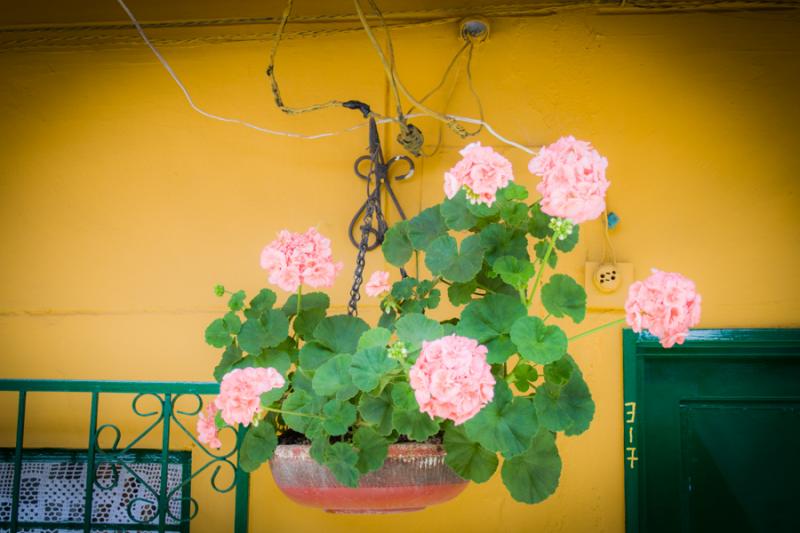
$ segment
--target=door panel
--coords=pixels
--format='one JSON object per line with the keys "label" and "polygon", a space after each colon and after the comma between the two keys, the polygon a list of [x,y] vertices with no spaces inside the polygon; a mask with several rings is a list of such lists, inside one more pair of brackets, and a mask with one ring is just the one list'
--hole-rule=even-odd
{"label": "door panel", "polygon": [[701,330],[693,332],[685,344],[665,351],[654,338],[624,331],[626,494],[626,524],[629,532],[765,532],[800,531],[800,515],[798,511],[800,462],[800,330]]}

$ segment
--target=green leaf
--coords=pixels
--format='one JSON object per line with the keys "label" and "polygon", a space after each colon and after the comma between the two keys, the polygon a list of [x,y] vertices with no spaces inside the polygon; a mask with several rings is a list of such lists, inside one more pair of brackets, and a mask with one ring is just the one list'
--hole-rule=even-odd
{"label": "green leaf", "polygon": [[510,345],[508,336],[514,323],[521,317],[527,316],[527,309],[518,298],[502,294],[490,294],[479,300],[476,300],[467,305],[462,312],[461,319],[456,329],[459,335],[470,337],[487,346],[488,350],[487,359],[490,363],[503,363],[516,349]]}
{"label": "green leaf", "polygon": [[555,274],[550,279],[548,283],[542,287],[541,294],[542,302],[546,310],[554,316],[558,317],[569,316],[575,323],[579,323],[585,318],[586,310],[586,293],[583,287],[570,277],[562,274]]}
{"label": "green leaf", "polygon": [[299,352],[299,358],[300,366],[306,370],[311,371],[315,370],[321,365],[333,357],[335,354],[331,351],[317,342],[311,341],[303,345]]}
{"label": "green leaf", "polygon": [[357,347],[357,350],[362,350],[376,346],[386,347],[388,344],[392,334],[392,332],[385,328],[377,327],[364,332],[359,339]]}
{"label": "green leaf", "polygon": [[514,380],[514,384],[519,391],[524,393],[530,389],[530,383],[536,381],[539,375],[537,369],[534,367],[529,365],[523,361],[520,361],[515,367],[512,373]]}
{"label": "green leaf", "polygon": [[309,456],[320,464],[324,464],[325,458],[325,454],[330,446],[329,436],[322,434],[317,437],[318,438],[313,439],[309,451]]}
{"label": "green leaf", "polygon": [[239,450],[238,459],[239,466],[246,472],[253,472],[262,464],[271,458],[277,445],[277,438],[274,427],[269,423],[265,421],[261,421],[258,426],[254,426],[249,429],[242,441],[242,444]]}
{"label": "green leaf", "polygon": [[472,235],[463,239],[459,251],[455,240],[452,236],[444,235],[431,243],[426,252],[425,259],[425,264],[434,275],[440,275],[453,281],[463,283],[471,281],[480,270],[483,262],[484,252],[482,241],[478,235]]}
{"label": "green leaf", "polygon": [[231,295],[228,304],[228,306],[231,311],[238,311],[244,308],[244,301],[246,297],[245,291],[241,290]]}
{"label": "green leaf", "polygon": [[[300,315],[296,317],[293,323],[293,330],[302,338],[306,338],[312,335],[317,325],[324,319],[330,304],[330,300],[327,294],[319,292],[314,292],[302,295],[301,302],[301,311]],[[283,312],[289,317],[295,316],[297,312],[297,296],[296,294],[289,297],[282,308]]]}
{"label": "green leaf", "polygon": [[217,348],[222,348],[228,345],[231,341],[231,334],[226,325],[224,319],[216,319],[205,329],[205,341],[210,345]]}
{"label": "green leaf", "polygon": [[245,351],[252,354],[258,354],[262,349],[276,346],[285,340],[288,334],[288,321],[285,315],[281,311],[275,310],[269,310],[262,315],[259,319],[248,319],[242,326],[238,338],[241,348]]}
{"label": "green leaf", "polygon": [[546,381],[551,384],[557,386],[561,386],[567,383],[569,380],[573,371],[573,366],[567,357],[562,357],[562,358],[544,366],[544,376]]}
{"label": "green leaf", "polygon": [[507,200],[523,200],[528,198],[528,190],[523,186],[513,182],[510,182],[507,186],[499,191],[497,191],[503,195],[501,196]]}
{"label": "green leaf", "polygon": [[410,353],[417,352],[421,347],[423,341],[431,341],[441,338],[444,334],[444,330],[442,326],[439,322],[428,318],[421,314],[405,314],[396,322],[397,339],[405,343]]}
{"label": "green leaf", "polygon": [[272,291],[268,289],[261,289],[259,293],[250,301],[249,305],[250,307],[243,312],[247,319],[258,318],[265,312],[271,309],[276,301],[276,294]]}
{"label": "green leaf", "polygon": [[230,370],[232,370],[234,365],[242,360],[243,354],[240,348],[234,344],[227,346],[224,352],[219,363],[214,370],[214,379],[219,382]]}
{"label": "green leaf", "polygon": [[227,330],[232,334],[238,334],[241,328],[242,323],[238,315],[234,312],[229,312],[223,317],[223,321]]}
{"label": "green leaf", "polygon": [[491,265],[499,258],[505,256],[512,256],[522,260],[529,260],[527,248],[528,244],[525,233],[514,230],[504,225],[495,223],[489,225],[479,233],[485,252],[486,261]]}
{"label": "green leaf", "polygon": [[575,247],[578,242],[579,238],[579,225],[575,224],[571,234],[563,240],[556,239],[555,247],[559,250],[563,252],[569,252]]}
{"label": "green leaf", "polygon": [[391,396],[394,407],[392,418],[392,424],[395,430],[413,440],[423,442],[439,431],[439,424],[427,414],[420,411],[412,389],[408,384],[403,382],[392,385]]}
{"label": "green leaf", "polygon": [[528,260],[521,260],[512,256],[504,256],[497,259],[492,266],[493,270],[499,275],[504,282],[519,289],[523,289],[527,287],[528,283],[535,273],[535,268]]}
{"label": "green leaf", "polygon": [[494,219],[500,212],[499,202],[495,202],[492,206],[488,206],[482,203],[478,203],[474,204],[470,202],[467,203],[467,207],[472,214],[481,219]]}
{"label": "green leaf", "polygon": [[331,350],[336,353],[354,353],[357,348],[358,341],[362,334],[370,328],[365,321],[359,318],[347,315],[335,315],[324,319],[316,327],[313,334],[314,339]]}
{"label": "green leaf", "polygon": [[583,433],[589,426],[594,416],[595,406],[589,389],[579,369],[575,366],[566,384],[561,386],[546,382],[538,387],[534,402],[538,414],[543,426],[553,431],[563,431],[568,435],[577,435]]}
{"label": "green leaf", "polygon": [[[293,413],[301,413],[301,415],[284,413],[281,415],[288,427],[309,437],[319,434],[322,430],[322,425],[321,412],[326,400],[314,394],[305,390],[294,390],[283,403],[282,410]],[[300,416],[302,415],[313,415],[311,416]]]}
{"label": "green leaf", "polygon": [[450,229],[458,231],[467,230],[473,227],[477,222],[477,218],[472,214],[468,208],[469,203],[466,197],[466,193],[462,188],[453,198],[444,200],[440,206],[440,212],[445,223]]}
{"label": "green leaf", "polygon": [[373,396],[366,394],[362,395],[360,399],[358,409],[361,416],[367,423],[376,426],[376,431],[381,435],[389,435],[392,431],[392,421],[393,409],[390,390],[388,388],[383,390],[379,396]]}
{"label": "green leaf", "polygon": [[452,283],[448,288],[448,297],[450,301],[454,306],[458,306],[469,303],[472,299],[472,295],[477,288],[477,284],[476,280],[472,280],[465,283]]}
{"label": "green leaf", "polygon": [[408,234],[408,222],[402,221],[394,225],[385,233],[382,245],[382,251],[385,258],[389,263],[397,267],[402,267],[412,257],[413,249]]}
{"label": "green leaf", "polygon": [[502,479],[514,499],[521,502],[530,504],[539,503],[554,493],[559,483],[562,463],[556,447],[554,435],[548,431],[541,431],[535,436],[531,445],[524,453],[504,462],[501,472]]}
{"label": "green leaf", "polygon": [[408,236],[414,249],[419,250],[426,250],[432,241],[442,236],[447,234],[447,227],[441,215],[439,205],[424,210],[408,221]]}
{"label": "green leaf", "polygon": [[446,428],[444,439],[444,446],[446,453],[445,462],[461,477],[481,484],[491,478],[498,466],[497,454],[486,449],[478,443],[469,439],[463,429],[453,426]]}
{"label": "green leaf", "polygon": [[[534,246],[534,251],[537,258],[543,261],[548,249],[549,249],[550,245],[549,241],[542,240],[537,242]],[[557,253],[552,249],[548,258],[547,265],[551,268],[555,268],[557,264],[558,258]]]}
{"label": "green leaf", "polygon": [[543,321],[537,317],[524,316],[518,319],[511,328],[510,336],[512,341],[517,347],[521,356],[525,359],[540,364],[548,364],[561,358],[566,353],[567,345],[567,337],[561,329],[554,325],[545,325]]}
{"label": "green leaf", "polygon": [[527,232],[527,229],[529,217],[528,216],[528,207],[526,204],[518,202],[509,202],[501,207],[501,217],[506,221],[509,226],[516,228],[521,228]]}
{"label": "green leaf", "polygon": [[414,297],[414,291],[418,284],[418,279],[411,277],[406,277],[392,284],[391,294],[394,299],[399,301],[408,299]]}
{"label": "green leaf", "polygon": [[352,360],[352,356],[348,354],[339,354],[330,359],[319,367],[316,371],[312,380],[312,385],[315,393],[321,396],[336,396],[337,399],[344,400],[351,398],[358,392],[357,388],[353,385],[349,370]]}
{"label": "green leaf", "polygon": [[353,442],[358,449],[358,461],[356,466],[361,473],[365,474],[371,471],[379,469],[383,465],[388,453],[389,441],[381,436],[375,429],[368,427],[361,427],[354,432]]}
{"label": "green leaf", "polygon": [[530,213],[531,217],[529,222],[528,229],[530,234],[539,239],[544,239],[552,235],[553,231],[549,226],[550,220],[553,218],[542,212],[540,205],[537,203],[530,207]]}
{"label": "green leaf", "polygon": [[351,403],[334,399],[327,402],[323,407],[323,411],[324,419],[322,424],[325,431],[332,436],[337,436],[346,434],[350,427],[356,420],[356,407]]}
{"label": "green leaf", "polygon": [[369,392],[378,386],[383,375],[397,367],[397,361],[388,357],[385,345],[383,346],[374,346],[357,352],[353,357],[349,370],[353,383],[361,390],[365,392]]}
{"label": "green leaf", "polygon": [[358,462],[359,456],[353,446],[344,442],[336,442],[324,451],[324,463],[330,470],[338,482],[344,486],[353,488],[357,487],[360,474],[356,466]]}
{"label": "green leaf", "polygon": [[494,399],[472,418],[464,423],[465,434],[472,440],[478,442],[487,449],[501,453],[507,458],[520,454],[526,450],[538,429],[538,423],[536,410],[530,400],[520,397],[513,397],[510,388],[503,380],[495,382]]}

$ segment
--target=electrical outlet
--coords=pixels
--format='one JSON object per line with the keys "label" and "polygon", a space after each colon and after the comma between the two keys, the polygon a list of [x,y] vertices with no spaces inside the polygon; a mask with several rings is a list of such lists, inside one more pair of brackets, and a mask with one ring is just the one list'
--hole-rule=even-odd
{"label": "electrical outlet", "polygon": [[628,289],[634,280],[634,269],[632,263],[617,263],[613,265],[607,263],[585,262],[585,282],[584,287],[587,294],[587,307],[591,309],[618,310],[624,309],[624,304],[627,297]]}

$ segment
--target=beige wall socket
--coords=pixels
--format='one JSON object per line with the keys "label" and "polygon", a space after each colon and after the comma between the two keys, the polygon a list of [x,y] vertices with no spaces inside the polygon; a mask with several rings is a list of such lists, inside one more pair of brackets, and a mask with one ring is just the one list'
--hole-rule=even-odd
{"label": "beige wall socket", "polygon": [[632,263],[617,263],[613,265],[608,263],[585,262],[585,281],[584,285],[587,295],[587,307],[591,309],[618,310],[624,309],[624,304],[627,297],[628,289],[634,280],[634,269]]}

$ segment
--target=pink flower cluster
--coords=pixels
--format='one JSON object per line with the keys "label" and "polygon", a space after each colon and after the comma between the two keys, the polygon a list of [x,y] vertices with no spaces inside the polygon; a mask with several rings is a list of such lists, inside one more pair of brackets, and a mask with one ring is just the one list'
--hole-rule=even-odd
{"label": "pink flower cluster", "polygon": [[505,187],[514,179],[511,162],[488,146],[481,146],[480,141],[468,145],[460,151],[462,158],[455,166],[445,173],[444,190],[448,198],[453,198],[461,188],[465,188],[469,201],[474,204],[481,203],[491,206],[496,199],[496,191]]}
{"label": "pink flower cluster", "polygon": [[227,373],[223,378],[220,385],[220,392],[214,403],[216,408],[221,411],[222,419],[229,425],[240,424],[247,427],[252,421],[254,416],[260,407],[260,396],[264,393],[276,388],[284,387],[285,379],[275,368],[261,368],[249,367],[247,368],[235,369]]}
{"label": "pink flower cluster", "polygon": [[269,272],[269,282],[277,285],[288,292],[296,292],[301,285],[305,285],[317,288],[331,286],[342,267],[342,262],[333,262],[330,240],[321,235],[315,228],[311,228],[303,234],[283,230],[278,234],[278,238],[263,249],[260,260],[262,268]]}
{"label": "pink flower cluster", "polygon": [[453,420],[457,424],[461,424],[476,415],[493,397],[495,380],[491,373],[491,369],[486,360],[487,348],[472,339],[454,334],[429,342],[423,342],[421,353],[409,372],[410,383],[421,410],[432,417],[436,416]]}
{"label": "pink flower cluster", "polygon": [[213,402],[209,402],[204,409],[199,415],[197,421],[197,432],[199,442],[213,448],[217,449],[221,447],[221,442],[218,435],[215,419],[218,410]]}
{"label": "pink flower cluster", "polygon": [[389,291],[391,287],[389,280],[389,273],[385,271],[375,271],[370,278],[365,286],[365,291],[368,296],[373,297],[377,297]]}
{"label": "pink flower cluster", "polygon": [[605,210],[605,194],[610,184],[604,175],[608,164],[607,159],[598,153],[589,142],[576,140],[573,136],[561,137],[554,143],[541,149],[537,156],[531,160],[528,167],[531,173],[542,176],[542,180],[537,186],[537,191],[542,195],[541,206],[542,211],[551,216],[568,219],[577,224],[597,218]]}
{"label": "pink flower cluster", "polygon": [[653,268],[651,275],[643,281],[636,282],[631,285],[625,307],[627,324],[636,332],[646,329],[652,334],[659,338],[661,345],[666,348],[683,343],[690,328],[699,322],[701,310],[701,296],[697,294],[694,282],[678,273],[663,272]]}

